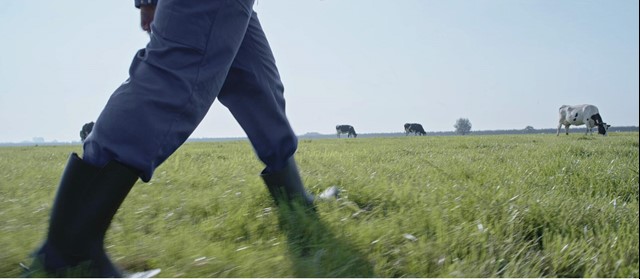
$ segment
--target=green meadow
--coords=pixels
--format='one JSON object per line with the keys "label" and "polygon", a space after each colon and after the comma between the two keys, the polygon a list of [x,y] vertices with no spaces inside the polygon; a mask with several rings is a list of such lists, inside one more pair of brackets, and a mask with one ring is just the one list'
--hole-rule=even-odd
{"label": "green meadow", "polygon": [[[407,137],[301,140],[296,157],[306,187],[316,194],[331,186],[342,188],[340,199],[318,203],[316,215],[285,207],[276,208],[258,174],[262,168],[248,141],[187,143],[157,169],[150,183],[138,182],[116,215],[107,234],[106,246],[113,261],[122,268],[134,271],[160,267],[162,277],[639,277],[639,205],[639,133],[612,133],[606,137],[576,133],[568,135],[524,135]],[[20,277],[20,263],[30,264],[29,254],[42,242],[46,232],[48,217],[59,179],[70,153],[83,151],[79,146],[0,147],[0,277]]]}

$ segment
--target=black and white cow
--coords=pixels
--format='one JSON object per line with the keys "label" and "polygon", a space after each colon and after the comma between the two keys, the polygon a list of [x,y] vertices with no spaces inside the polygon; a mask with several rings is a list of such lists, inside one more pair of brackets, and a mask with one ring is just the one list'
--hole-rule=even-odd
{"label": "black and white cow", "polygon": [[80,132],[81,141],[82,141],[83,143],[86,138],[91,132],[93,128],[94,124],[94,122],[90,122],[85,124],[84,124]]}
{"label": "black and white cow", "polygon": [[596,106],[587,104],[585,104],[572,106],[564,105],[559,108],[559,122],[557,130],[557,135],[559,135],[561,128],[564,124],[567,136],[569,133],[569,125],[586,125],[586,130],[585,135],[591,133],[593,127],[598,127],[598,133],[602,135],[607,135],[607,130],[611,126],[604,122]]}
{"label": "black and white cow", "polygon": [[426,135],[426,133],[421,124],[415,123],[405,123],[404,126],[405,134],[408,135],[411,133],[415,134],[416,135]]}
{"label": "black and white cow", "polygon": [[357,136],[357,134],[353,126],[349,125],[337,125],[336,127],[337,137],[339,138],[341,134],[348,134],[349,139],[352,135],[355,139]]}

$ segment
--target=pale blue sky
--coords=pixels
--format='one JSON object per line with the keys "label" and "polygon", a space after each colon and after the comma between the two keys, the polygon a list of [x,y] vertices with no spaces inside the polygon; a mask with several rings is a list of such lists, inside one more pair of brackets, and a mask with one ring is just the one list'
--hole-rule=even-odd
{"label": "pale blue sky", "polygon": [[[457,118],[469,118],[474,130],[540,128],[556,128],[557,110],[562,104],[597,104],[604,121],[614,126],[639,126],[639,55],[638,1],[634,0],[329,0],[259,0],[255,6],[273,50],[284,83],[289,118],[297,134],[312,132],[332,134],[336,124],[353,124],[359,133],[400,132],[405,122],[421,122],[427,131],[452,131]],[[0,8],[0,142],[18,142],[42,136],[48,141],[77,141],[82,124],[96,119],[112,91],[126,78],[129,64],[136,50],[145,46],[148,36],[138,28],[138,13],[131,1],[1,0]],[[245,135],[226,109],[217,102],[191,137],[237,137]]]}

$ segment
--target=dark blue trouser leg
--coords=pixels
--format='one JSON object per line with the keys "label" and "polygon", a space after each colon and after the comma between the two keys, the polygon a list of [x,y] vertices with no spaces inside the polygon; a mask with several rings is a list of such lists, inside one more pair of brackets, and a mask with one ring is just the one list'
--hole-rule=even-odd
{"label": "dark blue trouser leg", "polygon": [[293,156],[297,148],[297,139],[287,119],[285,112],[285,100],[283,94],[284,89],[280,79],[273,55],[255,12],[251,18],[242,44],[232,65],[226,80],[218,97],[221,103],[227,107],[244,130],[251,142],[258,156],[266,165],[265,172],[277,171],[285,167],[289,158]]}
{"label": "dark blue trouser leg", "polygon": [[243,40],[252,15],[253,0],[202,1],[198,0],[162,0],[158,5],[149,44],[134,57],[130,70],[130,78],[114,92],[95,124],[92,132],[85,141],[83,159],[90,164],[101,166],[113,159],[139,170],[143,181],[148,181],[157,167],[161,164],[188,138],[204,117],[220,91]]}
{"label": "dark blue trouser leg", "polygon": [[192,133],[206,114],[217,96],[228,107],[248,135],[260,159],[267,165],[263,177],[274,197],[279,197],[283,189],[285,198],[292,199],[301,196],[308,205],[314,202],[304,189],[292,156],[297,146],[297,139],[285,117],[283,89],[273,57],[256,15],[252,10],[253,0],[231,0],[211,1],[189,0],[162,0],[158,5],[149,44],[135,56],[130,69],[130,78],[113,93],[84,143],[84,161],[74,155],[70,160],[57,196],[46,242],[36,253],[47,273],[66,276],[72,267],[88,262],[88,275],[105,277],[121,275],[108,258],[103,247],[104,234],[118,208],[139,176],[146,182],[151,178],[156,167],[163,163]]}
{"label": "dark blue trouser leg", "polygon": [[267,165],[261,175],[271,195],[278,204],[283,200],[287,203],[298,199],[306,206],[313,207],[313,197],[305,190],[293,156],[297,148],[297,139],[286,117],[285,110],[284,90],[276,67],[274,58],[255,12],[251,19],[242,44],[232,65],[226,80],[218,97],[221,103],[229,109],[248,136],[258,156]]}

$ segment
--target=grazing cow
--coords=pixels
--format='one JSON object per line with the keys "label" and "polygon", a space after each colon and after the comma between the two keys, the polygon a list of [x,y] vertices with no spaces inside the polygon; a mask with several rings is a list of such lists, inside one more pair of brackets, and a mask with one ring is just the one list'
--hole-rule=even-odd
{"label": "grazing cow", "polygon": [[557,130],[557,135],[559,135],[561,128],[564,124],[567,136],[569,133],[569,125],[586,125],[586,130],[585,135],[591,133],[592,133],[592,128],[596,126],[598,127],[598,133],[602,135],[607,135],[607,130],[611,126],[604,122],[596,106],[587,104],[572,106],[564,105],[559,108],[559,124]]}
{"label": "grazing cow", "polygon": [[337,137],[339,138],[341,134],[348,134],[349,139],[352,135],[355,139],[357,136],[357,134],[353,126],[349,125],[337,125],[336,127]]}
{"label": "grazing cow", "polygon": [[415,134],[416,135],[426,135],[426,133],[423,128],[421,124],[415,123],[405,123],[404,126],[405,134],[408,135],[411,133]]}
{"label": "grazing cow", "polygon": [[94,125],[94,122],[91,122],[84,124],[81,131],[80,132],[81,141],[83,142],[90,133],[91,132]]}

